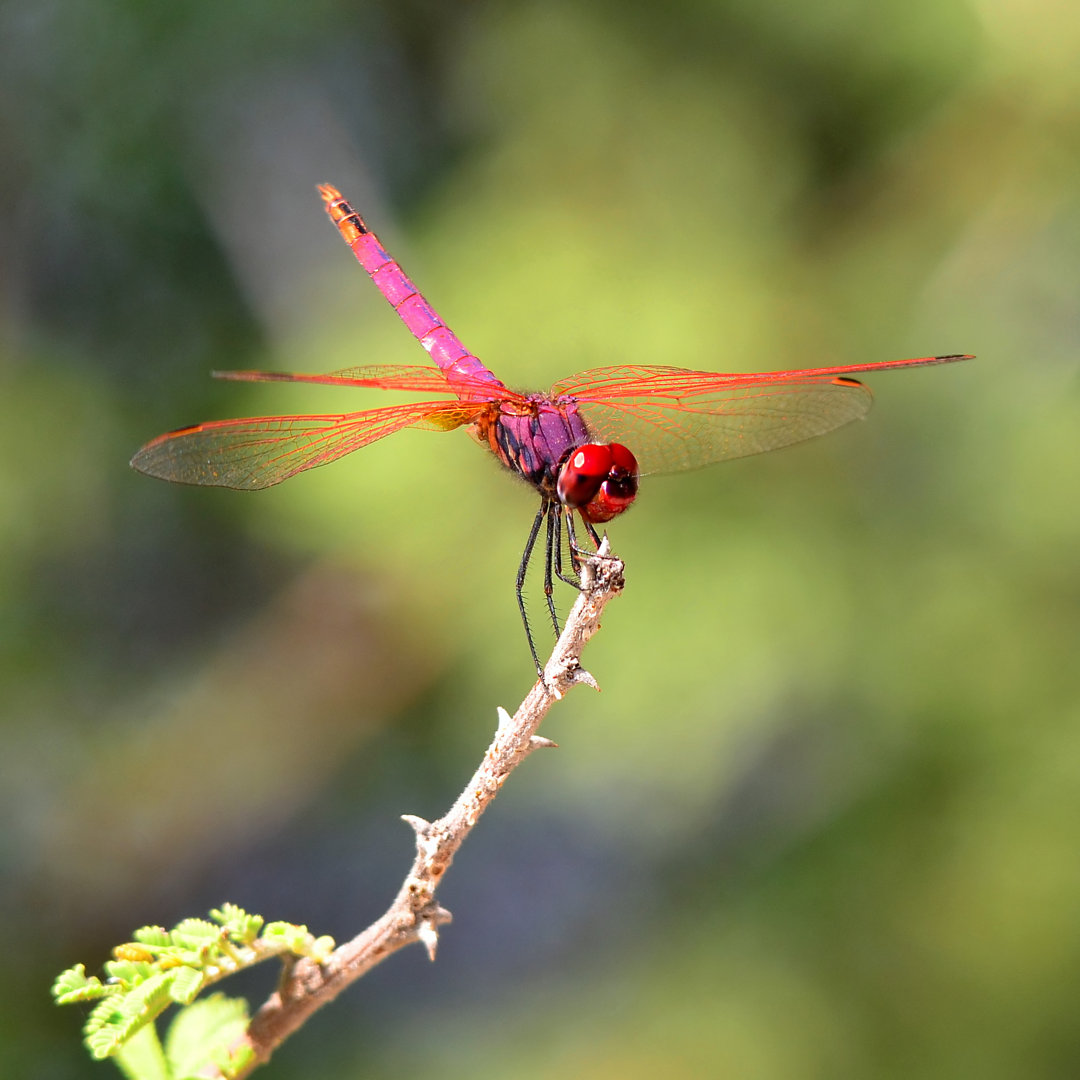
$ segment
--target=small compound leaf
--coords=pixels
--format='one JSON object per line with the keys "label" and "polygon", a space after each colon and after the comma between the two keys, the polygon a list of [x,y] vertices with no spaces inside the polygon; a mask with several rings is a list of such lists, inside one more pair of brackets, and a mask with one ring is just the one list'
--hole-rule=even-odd
{"label": "small compound leaf", "polygon": [[114,1060],[120,1070],[128,1080],[171,1080],[171,1076],[154,1023],[148,1023],[138,1030],[119,1048],[114,1056]]}
{"label": "small compound leaf", "polygon": [[171,1001],[169,991],[174,972],[161,972],[152,976],[126,994],[111,996],[100,1002],[91,1012],[84,1027],[85,1042],[94,1057],[103,1058],[111,1055],[144,1024],[154,1019]]}
{"label": "small compound leaf", "polygon": [[156,969],[152,963],[143,961],[135,961],[124,959],[115,959],[104,962],[104,969],[111,979],[116,980],[126,988],[137,985],[152,975]]}
{"label": "small compound leaf", "polygon": [[134,932],[133,940],[145,945],[156,946],[167,946],[171,944],[171,937],[168,931],[159,926],[144,926]]}
{"label": "small compound leaf", "polygon": [[263,934],[264,940],[280,949],[289,951],[302,956],[312,938],[305,926],[279,921],[275,921],[266,925]]}
{"label": "small compound leaf", "polygon": [[308,931],[306,926],[277,921],[267,924],[264,930],[262,940],[276,951],[287,951],[299,956],[306,956],[324,964],[335,948],[334,939],[327,934],[317,939]]}
{"label": "small compound leaf", "polygon": [[170,1025],[165,1042],[165,1053],[173,1075],[177,1077],[195,1076],[212,1063],[225,1067],[223,1071],[235,1071],[239,1064],[231,1048],[240,1040],[247,1028],[249,1020],[247,1002],[242,999],[229,998],[220,993],[215,993],[182,1009]]}
{"label": "small compound leaf", "polygon": [[174,969],[174,978],[170,987],[170,995],[175,1002],[185,1005],[190,1004],[202,988],[205,982],[205,974],[198,969],[186,966],[182,966]]}
{"label": "small compound leaf", "polygon": [[122,1043],[123,1039],[119,1033],[126,1027],[128,1018],[123,1006],[123,998],[112,997],[101,1002],[90,1013],[84,1026],[84,1041],[92,1056],[99,1059],[107,1057],[116,1051]]}
{"label": "small compound leaf", "polygon": [[249,945],[257,938],[265,921],[262,916],[250,914],[237,905],[225,902],[220,909],[211,910],[211,917],[221,924],[230,936],[242,944]]}
{"label": "small compound leaf", "polygon": [[179,923],[174,929],[171,935],[172,941],[176,944],[190,949],[197,950],[212,946],[220,940],[222,931],[220,927],[203,919],[195,918],[188,918]]}
{"label": "small compound leaf", "polygon": [[108,988],[96,977],[88,977],[85,973],[85,966],[80,963],[59,974],[51,989],[57,1004],[69,1004],[77,1002],[96,1000],[111,993],[119,992],[120,988]]}

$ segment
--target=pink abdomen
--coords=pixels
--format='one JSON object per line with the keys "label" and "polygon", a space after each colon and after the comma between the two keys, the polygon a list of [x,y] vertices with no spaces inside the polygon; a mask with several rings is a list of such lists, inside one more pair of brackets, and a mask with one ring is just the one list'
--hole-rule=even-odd
{"label": "pink abdomen", "polygon": [[478,358],[469,352],[426,300],[400,266],[386,251],[358,214],[336,189],[324,184],[320,190],[330,216],[359,261],[410,331],[423,346],[448,379],[462,399],[473,399],[485,396],[473,386],[463,385],[463,381],[484,381],[496,387],[504,386]]}

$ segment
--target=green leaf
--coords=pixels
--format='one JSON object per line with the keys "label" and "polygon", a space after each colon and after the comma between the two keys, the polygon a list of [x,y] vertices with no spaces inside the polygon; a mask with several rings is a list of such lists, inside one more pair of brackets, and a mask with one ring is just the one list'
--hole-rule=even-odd
{"label": "green leaf", "polygon": [[114,992],[119,992],[120,988],[108,988],[96,977],[86,977],[84,964],[79,964],[61,973],[54,982],[51,991],[57,1004],[69,1004],[77,1002],[94,1000]]}
{"label": "green leaf", "polygon": [[229,1049],[243,1036],[249,1022],[248,1007],[246,1000],[229,998],[220,993],[215,993],[180,1010],[170,1026],[165,1041],[165,1053],[174,1077],[193,1077],[212,1063],[222,1067],[227,1073],[236,1071],[251,1055],[250,1049],[245,1047],[235,1052]]}
{"label": "green leaf", "polygon": [[84,1025],[84,1041],[92,1056],[99,1059],[106,1057],[115,1052],[123,1041],[119,1032],[126,1028],[128,1017],[124,1007],[124,998],[111,997],[101,1002],[91,1011]]}
{"label": "green leaf", "polygon": [[171,937],[174,943],[191,949],[198,950],[214,945],[220,940],[222,931],[220,927],[203,919],[195,918],[189,918],[179,922],[172,932]]}
{"label": "green leaf", "polygon": [[193,967],[183,966],[174,970],[174,977],[170,990],[170,995],[174,1001],[184,1005],[190,1004],[202,988],[206,978],[203,972]]}
{"label": "green leaf", "polygon": [[114,959],[105,962],[103,966],[110,978],[118,980],[127,987],[137,985],[155,973],[156,969],[153,962]]}
{"label": "green leaf", "polygon": [[324,963],[334,948],[334,939],[328,935],[316,939],[309,932],[306,926],[276,921],[266,925],[263,934],[263,941],[272,948],[289,951],[299,956],[308,956],[320,963]]}
{"label": "green leaf", "polygon": [[84,1026],[85,1042],[94,1057],[102,1058],[112,1055],[140,1027],[157,1016],[171,1001],[169,990],[174,977],[174,971],[156,973],[126,994],[107,997],[92,1010]]}
{"label": "green leaf", "polygon": [[251,915],[237,905],[225,902],[220,909],[211,910],[211,917],[221,924],[234,939],[244,944],[250,945],[258,936],[265,921],[263,917],[258,915]]}
{"label": "green leaf", "polygon": [[300,955],[304,953],[310,937],[306,926],[293,924],[281,921],[275,921],[266,925],[262,936],[267,942]]}
{"label": "green leaf", "polygon": [[154,1023],[148,1023],[132,1035],[117,1051],[114,1058],[118,1067],[128,1080],[171,1080],[171,1075]]}
{"label": "green leaf", "polygon": [[133,940],[146,945],[167,946],[172,943],[171,937],[168,931],[159,926],[145,926],[133,932]]}

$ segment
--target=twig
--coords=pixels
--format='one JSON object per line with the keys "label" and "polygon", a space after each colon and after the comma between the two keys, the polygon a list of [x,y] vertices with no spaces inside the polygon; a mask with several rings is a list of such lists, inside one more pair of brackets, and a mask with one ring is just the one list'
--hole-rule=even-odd
{"label": "twig", "polygon": [[[581,649],[598,628],[605,604],[622,590],[624,563],[610,555],[606,537],[596,556],[584,558],[581,575],[581,591],[568,616],[563,631],[546,666],[543,681],[539,679],[512,718],[500,706],[498,729],[475,774],[448,812],[433,823],[412,815],[403,815],[416,834],[416,858],[392,905],[381,917],[353,939],[337,948],[323,966],[302,958],[286,973],[279,987],[257,1011],[240,1043],[255,1052],[249,1067],[235,1075],[241,1078],[269,1059],[277,1046],[304,1024],[308,1017],[393,952],[416,941],[423,944],[431,960],[435,959],[440,926],[451,921],[451,914],[435,901],[435,892],[456,852],[512,771],[534,750],[557,745],[536,733],[549,708],[580,682],[598,689],[596,682],[580,664]],[[212,1070],[205,1075],[219,1078],[222,1074]]]}

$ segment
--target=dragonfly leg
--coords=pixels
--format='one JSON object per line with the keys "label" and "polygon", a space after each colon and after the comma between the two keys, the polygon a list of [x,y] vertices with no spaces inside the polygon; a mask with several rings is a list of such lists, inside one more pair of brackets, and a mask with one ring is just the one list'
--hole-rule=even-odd
{"label": "dragonfly leg", "polygon": [[516,580],[516,598],[528,641],[530,651],[539,676],[543,679],[543,669],[538,656],[525,604],[523,592],[527,571],[541,526],[549,512],[549,505],[544,501],[535,516],[520,563]]}
{"label": "dragonfly leg", "polygon": [[613,560],[615,556],[608,554],[602,554],[599,550],[602,542],[602,538],[591,523],[583,518],[582,521],[596,550],[590,552],[578,545],[574,529],[572,516],[568,510],[567,515],[567,530],[569,543],[576,567],[580,566],[582,556],[606,560]]}
{"label": "dragonfly leg", "polygon": [[563,534],[565,529],[569,546],[570,512],[566,511],[566,523],[564,527],[563,518],[564,508],[556,503],[555,508],[556,519],[554,555],[554,573],[558,579],[576,589],[580,589],[580,581],[573,571],[566,573],[563,566]]}
{"label": "dragonfly leg", "polygon": [[[576,572],[580,572],[581,556],[595,554],[584,549],[578,544],[572,512],[568,511],[566,517],[566,527],[569,548]],[[600,547],[600,538],[591,523],[583,518],[582,520],[596,549]]]}
{"label": "dragonfly leg", "polygon": [[553,595],[553,569],[557,547],[561,542],[561,523],[555,503],[549,503],[547,508],[546,519],[544,586],[545,597],[554,628],[556,637],[561,633],[558,617]]}
{"label": "dragonfly leg", "polygon": [[583,519],[584,524],[596,549],[599,549],[601,542],[601,538],[591,522]]}

